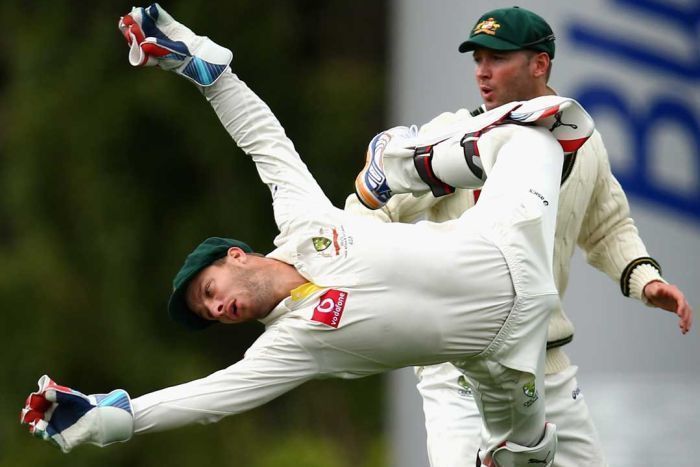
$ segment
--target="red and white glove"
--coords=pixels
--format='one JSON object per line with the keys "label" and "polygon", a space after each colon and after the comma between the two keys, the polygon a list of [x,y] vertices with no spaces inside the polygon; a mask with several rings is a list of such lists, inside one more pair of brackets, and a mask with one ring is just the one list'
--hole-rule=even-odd
{"label": "red and white glove", "polygon": [[163,69],[174,71],[201,86],[211,86],[228,67],[232,60],[233,56],[231,51],[211,41],[208,37],[195,35],[190,29],[178,22],[161,7],[155,3],[147,7],[134,7],[130,13],[120,18],[118,26],[130,47],[128,59],[132,66],[158,66]]}
{"label": "red and white glove", "polygon": [[124,390],[118,389],[106,394],[85,395],[68,387],[58,385],[45,374],[38,381],[39,390],[30,394],[20,415],[20,422],[29,426],[29,432],[35,436],[53,443],[66,453],[80,444],[89,443],[101,446],[130,439],[133,433],[133,412],[129,395]]}

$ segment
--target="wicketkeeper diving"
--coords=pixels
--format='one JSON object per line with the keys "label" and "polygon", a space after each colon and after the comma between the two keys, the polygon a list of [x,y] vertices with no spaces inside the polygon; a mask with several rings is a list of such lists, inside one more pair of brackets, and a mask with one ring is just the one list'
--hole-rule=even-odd
{"label": "wicketkeeper diving", "polygon": [[[85,395],[42,376],[38,390],[30,395],[20,417],[34,434],[57,444],[65,453],[84,442],[103,446],[142,434],[197,423],[210,423],[261,405],[313,378],[357,378],[408,366],[453,362],[470,382],[488,434],[482,440],[479,456],[482,465],[515,466],[532,460],[550,466],[556,450],[556,427],[545,420],[542,384],[547,325],[550,313],[559,300],[552,273],[553,240],[564,152],[576,151],[594,131],[592,118],[572,99],[550,96],[504,105],[436,134],[418,134],[411,128],[397,127],[379,134],[369,143],[365,166],[356,180],[357,196],[370,208],[380,208],[394,193],[437,193],[454,188],[484,188],[478,205],[455,220],[443,223],[383,224],[353,215],[333,206],[300,158],[285,131],[266,104],[231,71],[232,52],[180,24],[157,4],[134,9],[118,23],[129,45],[129,62],[135,66],[156,66],[188,78],[201,91],[236,144],[254,161],[261,180],[270,190],[278,231],[272,253],[257,254],[244,242],[226,237],[208,238],[194,248],[175,277],[168,308],[171,317],[189,328],[202,329],[215,323],[236,324],[258,319],[267,327],[239,362],[206,377],[133,398],[121,388],[106,395]],[[576,125],[555,125],[558,118]]]}

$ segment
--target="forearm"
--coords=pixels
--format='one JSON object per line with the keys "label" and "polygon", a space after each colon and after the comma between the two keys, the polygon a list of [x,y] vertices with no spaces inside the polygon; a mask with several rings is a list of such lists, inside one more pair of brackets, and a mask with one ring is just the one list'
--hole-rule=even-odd
{"label": "forearm", "polygon": [[292,179],[316,185],[315,181],[299,156],[292,142],[287,136],[282,126],[268,106],[234,73],[226,71],[214,85],[200,89],[216,113],[225,129],[240,148],[255,161],[263,182],[269,185],[280,185]]}
{"label": "forearm", "polygon": [[172,429],[191,424],[203,424],[214,423],[227,416],[237,414],[258,407],[301,384],[312,376],[307,372],[301,372],[285,369],[280,365],[275,369],[256,369],[248,361],[244,360],[235,365],[204,378],[150,393],[132,400],[134,415],[134,432],[138,434]]}
{"label": "forearm", "polygon": [[597,159],[598,165],[595,181],[594,194],[585,214],[578,239],[578,243],[586,252],[588,262],[618,282],[624,295],[643,300],[643,287],[653,280],[662,280],[660,265],[648,253],[646,247],[630,214],[629,204],[625,194],[620,185],[611,172],[606,151],[598,134],[597,137],[591,141],[591,146],[579,157],[592,157]]}
{"label": "forearm", "polygon": [[280,231],[284,234],[295,220],[303,217],[306,213],[331,208],[332,205],[302,160],[279,122],[267,105],[242,81],[233,73],[226,71],[214,85],[200,89],[211,105],[228,133],[240,148],[254,161],[261,180],[267,185],[273,198],[273,207],[275,219]]}

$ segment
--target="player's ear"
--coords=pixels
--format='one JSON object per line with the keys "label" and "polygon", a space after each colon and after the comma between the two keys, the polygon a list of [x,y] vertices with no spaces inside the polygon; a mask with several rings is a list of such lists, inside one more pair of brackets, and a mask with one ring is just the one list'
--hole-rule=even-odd
{"label": "player's ear", "polygon": [[230,247],[227,251],[227,256],[232,259],[237,260],[245,260],[246,254],[241,248],[237,247]]}
{"label": "player's ear", "polygon": [[550,58],[548,54],[544,52],[540,52],[534,55],[530,61],[530,66],[533,77],[538,78],[546,76],[548,70],[550,66]]}

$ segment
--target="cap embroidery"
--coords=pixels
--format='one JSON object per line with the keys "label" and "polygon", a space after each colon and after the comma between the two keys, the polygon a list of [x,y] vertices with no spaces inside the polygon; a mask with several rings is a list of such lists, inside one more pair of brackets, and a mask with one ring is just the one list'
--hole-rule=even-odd
{"label": "cap embroidery", "polygon": [[477,24],[473,32],[474,35],[478,34],[483,33],[491,35],[495,35],[497,30],[501,25],[494,20],[495,19],[491,17]]}

